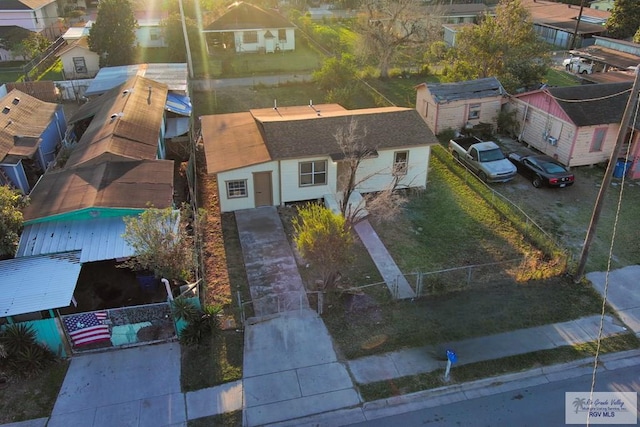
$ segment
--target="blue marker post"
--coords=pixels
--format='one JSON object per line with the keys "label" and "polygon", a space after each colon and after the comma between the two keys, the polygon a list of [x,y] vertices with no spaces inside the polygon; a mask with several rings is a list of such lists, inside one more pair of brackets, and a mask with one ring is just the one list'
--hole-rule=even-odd
{"label": "blue marker post", "polygon": [[450,375],[450,371],[452,364],[457,362],[457,354],[452,350],[446,350],[447,359],[447,363],[445,372],[444,377],[444,381],[447,382],[450,380],[449,375]]}

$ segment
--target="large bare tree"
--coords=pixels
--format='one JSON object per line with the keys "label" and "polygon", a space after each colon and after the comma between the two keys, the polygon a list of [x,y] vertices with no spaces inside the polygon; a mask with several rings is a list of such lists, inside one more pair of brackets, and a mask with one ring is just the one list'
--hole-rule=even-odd
{"label": "large bare tree", "polygon": [[[342,153],[342,164],[346,166],[346,172],[339,176],[341,190],[336,194],[342,216],[346,219],[348,224],[354,224],[363,218],[364,211],[377,220],[388,220],[399,214],[401,208],[406,202],[406,198],[396,191],[401,177],[406,175],[408,164],[392,170],[392,166],[367,173],[360,173],[362,162],[376,155],[378,148],[373,146],[367,140],[367,130],[364,126],[361,130],[357,119],[351,119],[347,126],[338,128],[334,134],[334,138]],[[382,191],[366,194],[361,200],[353,201],[352,196],[366,181],[379,174],[388,174],[392,177],[389,183]]]}
{"label": "large bare tree", "polygon": [[419,0],[364,0],[361,6],[362,14],[359,21],[358,32],[360,33],[363,51],[368,56],[377,60],[381,78],[388,78],[391,65],[400,48],[405,47],[420,40],[424,26],[424,18],[419,12]]}

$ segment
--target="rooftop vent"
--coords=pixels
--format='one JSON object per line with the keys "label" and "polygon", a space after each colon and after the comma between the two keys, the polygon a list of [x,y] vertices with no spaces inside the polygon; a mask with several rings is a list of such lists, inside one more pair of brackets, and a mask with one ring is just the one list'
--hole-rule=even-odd
{"label": "rooftop vent", "polygon": [[11,107],[5,106],[2,111],[3,114],[8,114],[10,111],[11,109],[9,108]]}
{"label": "rooftop vent", "polygon": [[19,97],[15,97],[12,102],[13,105],[17,105],[20,101],[20,98]]}

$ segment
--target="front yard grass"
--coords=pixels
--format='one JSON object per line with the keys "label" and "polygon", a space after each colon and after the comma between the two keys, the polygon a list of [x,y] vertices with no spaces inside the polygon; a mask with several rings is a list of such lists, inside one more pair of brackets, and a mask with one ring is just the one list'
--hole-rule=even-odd
{"label": "front yard grass", "polygon": [[[392,302],[371,296],[377,303],[362,310],[348,310],[351,295],[336,297],[334,304],[325,311],[324,319],[343,356],[349,359],[401,349],[435,344],[569,320],[601,312],[601,304],[597,293],[588,285],[573,284],[569,277],[557,276],[545,280],[513,281],[490,284],[409,301]],[[405,274],[420,269],[425,271],[513,259],[537,250],[507,221],[502,218],[490,205],[433,155],[428,186],[422,195],[411,196],[403,215],[392,222],[374,226],[394,259]],[[378,343],[371,347],[372,340]]]}
{"label": "front yard grass", "polygon": [[24,379],[11,379],[6,388],[0,390],[0,424],[4,424],[46,417],[50,416],[68,368],[70,360],[62,360],[49,366],[42,372]]}

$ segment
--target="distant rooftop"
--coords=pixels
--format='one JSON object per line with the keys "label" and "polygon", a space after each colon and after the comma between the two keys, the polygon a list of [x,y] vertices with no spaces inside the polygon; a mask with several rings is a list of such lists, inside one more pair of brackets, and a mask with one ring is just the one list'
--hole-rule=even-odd
{"label": "distant rooftop", "polygon": [[188,71],[186,63],[153,63],[151,64],[141,64],[101,68],[85,92],[85,96],[94,96],[103,94],[109,90],[122,84],[132,77],[138,75],[157,82],[166,84],[169,91],[187,94],[187,83]]}

